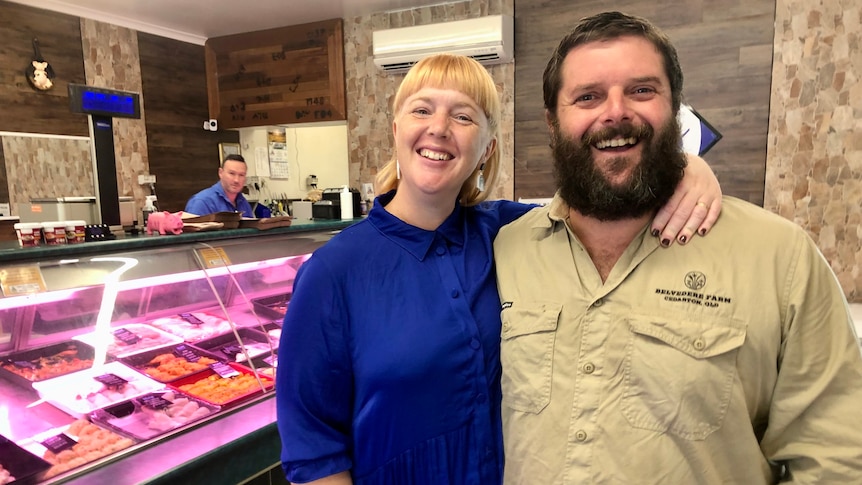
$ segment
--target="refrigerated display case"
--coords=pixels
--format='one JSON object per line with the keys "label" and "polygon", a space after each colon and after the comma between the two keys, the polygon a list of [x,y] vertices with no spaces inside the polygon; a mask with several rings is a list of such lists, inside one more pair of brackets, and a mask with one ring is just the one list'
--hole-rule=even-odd
{"label": "refrigerated display case", "polygon": [[[274,379],[281,320],[297,270],[315,249],[352,222],[329,221],[264,231],[240,230],[138,238],[46,248],[0,250],[0,441],[25,450],[53,466],[27,477],[28,482],[98,484],[239,482],[277,464],[280,446],[275,426]],[[237,388],[223,395],[225,383]],[[91,443],[90,435],[97,436],[98,446]]]}

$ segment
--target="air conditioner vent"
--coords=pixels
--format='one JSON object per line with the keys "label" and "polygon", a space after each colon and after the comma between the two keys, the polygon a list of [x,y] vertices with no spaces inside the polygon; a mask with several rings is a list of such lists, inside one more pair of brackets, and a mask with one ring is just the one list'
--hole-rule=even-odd
{"label": "air conditioner vent", "polygon": [[511,16],[497,15],[443,23],[383,30],[373,32],[373,56],[375,65],[380,69],[387,72],[404,72],[421,59],[429,55],[446,52],[472,57],[484,65],[489,65],[510,62],[513,58],[514,23]]}

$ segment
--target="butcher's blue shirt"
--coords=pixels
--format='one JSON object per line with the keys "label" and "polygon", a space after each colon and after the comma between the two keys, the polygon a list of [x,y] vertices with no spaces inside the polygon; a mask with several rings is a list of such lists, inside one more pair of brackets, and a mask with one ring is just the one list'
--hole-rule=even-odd
{"label": "butcher's blue shirt", "polygon": [[426,231],[404,223],[383,209],[395,192],[380,196],[366,219],[341,231],[299,268],[281,336],[276,388],[279,432],[282,440],[282,464],[289,482],[307,482],[350,469],[355,484],[493,485],[501,483],[503,458],[500,407],[500,304],[496,287],[492,243],[500,227],[525,213],[532,207],[508,201],[487,202],[475,207],[458,206],[436,231]]}
{"label": "butcher's blue shirt", "polygon": [[241,192],[237,195],[235,207],[228,198],[220,182],[216,182],[214,185],[199,192],[193,196],[187,203],[185,208],[185,212],[198,215],[206,215],[218,212],[240,212],[243,217],[250,218],[254,217],[250,204]]}

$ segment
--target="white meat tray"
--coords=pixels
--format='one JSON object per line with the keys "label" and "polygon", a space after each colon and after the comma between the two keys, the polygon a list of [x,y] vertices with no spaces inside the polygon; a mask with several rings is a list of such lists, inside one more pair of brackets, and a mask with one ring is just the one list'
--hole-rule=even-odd
{"label": "white meat tray", "polygon": [[[172,346],[185,342],[182,338],[146,324],[129,324],[109,329],[109,333],[100,333],[92,332],[80,335],[73,338],[89,345],[99,350],[99,343],[106,344],[108,354],[117,358],[126,357],[154,349]],[[132,344],[126,344],[114,336],[113,332],[123,329],[127,330],[138,336],[139,340]]]}
{"label": "white meat tray", "polygon": [[[164,384],[158,382],[119,362],[111,362],[97,368],[92,368],[55,378],[33,383],[33,387],[44,400],[70,415],[81,418],[98,409],[164,388]],[[94,378],[104,374],[113,374],[127,381],[122,390],[109,390]]]}

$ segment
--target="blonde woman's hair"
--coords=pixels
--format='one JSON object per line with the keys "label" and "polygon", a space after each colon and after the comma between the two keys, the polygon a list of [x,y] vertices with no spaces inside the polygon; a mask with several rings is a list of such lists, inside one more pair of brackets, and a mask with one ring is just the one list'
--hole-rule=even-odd
{"label": "blonde woman's hair", "polygon": [[[481,192],[477,187],[480,164],[474,172],[464,183],[459,194],[459,199],[462,205],[467,206],[474,205],[486,199],[490,188],[494,187],[499,171],[500,162],[499,145],[500,133],[501,103],[495,83],[486,69],[475,60],[465,56],[450,54],[437,54],[422,59],[410,69],[401,83],[393,101],[392,112],[397,116],[407,98],[424,88],[451,89],[456,90],[470,97],[483,110],[488,122],[489,134],[498,141],[481,169],[485,180],[486,190]],[[399,183],[396,173],[396,153],[379,171],[375,180],[377,193],[385,193],[397,188]]]}

